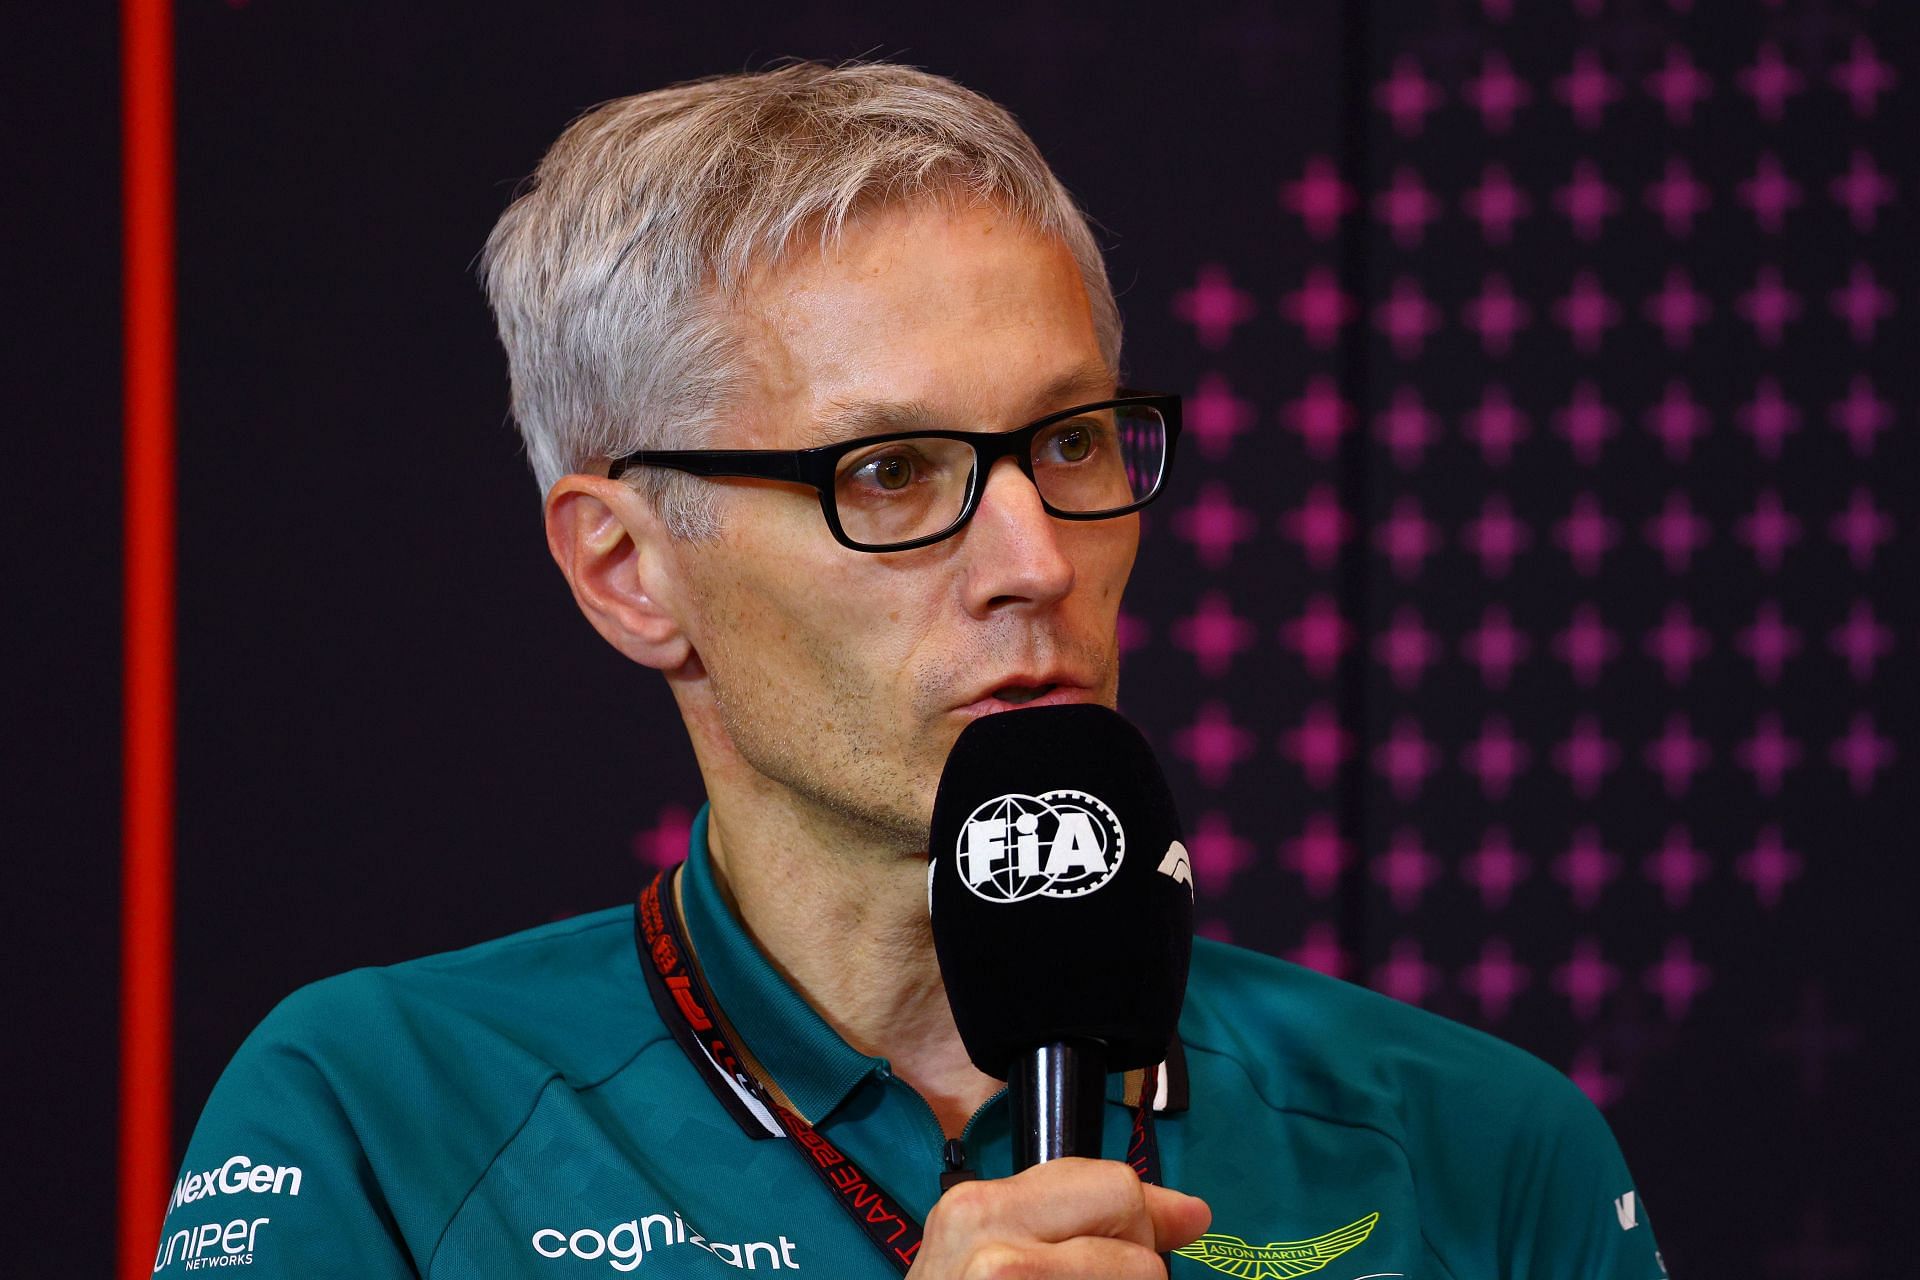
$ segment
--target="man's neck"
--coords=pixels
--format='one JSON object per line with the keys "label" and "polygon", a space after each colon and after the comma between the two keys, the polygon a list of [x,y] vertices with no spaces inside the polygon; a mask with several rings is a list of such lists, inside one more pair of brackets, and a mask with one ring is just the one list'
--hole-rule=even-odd
{"label": "man's neck", "polygon": [[778,972],[856,1051],[889,1060],[893,1073],[923,1095],[949,1136],[958,1136],[968,1119],[1001,1085],[972,1066],[960,1041],[939,974],[926,908],[925,859],[887,850],[878,843],[859,849],[857,834],[843,832],[830,848],[833,832],[811,830],[755,805],[723,813],[717,803],[709,815],[708,841],[715,878],[728,905]]}

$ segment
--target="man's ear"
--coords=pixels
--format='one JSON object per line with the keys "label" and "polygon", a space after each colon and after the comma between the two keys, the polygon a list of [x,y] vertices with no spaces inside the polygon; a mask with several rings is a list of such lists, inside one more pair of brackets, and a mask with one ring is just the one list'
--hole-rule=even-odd
{"label": "man's ear", "polygon": [[567,580],[580,610],[610,644],[637,663],[669,673],[681,669],[694,653],[675,610],[677,558],[672,554],[669,536],[652,503],[626,485],[605,477],[571,473],[555,483],[545,501],[545,528],[550,552]]}

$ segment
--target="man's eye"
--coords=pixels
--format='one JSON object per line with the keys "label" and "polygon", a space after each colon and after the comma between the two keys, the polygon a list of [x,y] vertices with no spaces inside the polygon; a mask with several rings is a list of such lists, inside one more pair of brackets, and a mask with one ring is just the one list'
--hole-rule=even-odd
{"label": "man's eye", "polygon": [[1061,426],[1050,433],[1045,443],[1044,452],[1047,459],[1071,463],[1083,461],[1094,452],[1096,445],[1095,432],[1083,423],[1074,423]]}
{"label": "man's eye", "polygon": [[915,477],[915,469],[911,460],[904,455],[894,454],[873,459],[862,466],[856,474],[883,490],[896,491],[909,487]]}

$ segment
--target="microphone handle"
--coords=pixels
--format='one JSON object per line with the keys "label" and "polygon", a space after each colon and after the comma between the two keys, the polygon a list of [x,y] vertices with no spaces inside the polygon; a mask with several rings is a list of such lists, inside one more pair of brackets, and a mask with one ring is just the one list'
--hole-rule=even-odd
{"label": "microphone handle", "polygon": [[1012,1128],[1014,1173],[1063,1156],[1100,1157],[1106,1080],[1105,1046],[1095,1040],[1051,1042],[1024,1053],[1014,1063],[1008,1075]]}

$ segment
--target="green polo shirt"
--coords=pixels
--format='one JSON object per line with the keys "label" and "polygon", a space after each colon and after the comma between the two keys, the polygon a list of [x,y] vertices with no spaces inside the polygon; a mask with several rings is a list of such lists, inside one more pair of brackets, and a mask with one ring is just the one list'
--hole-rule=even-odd
{"label": "green polo shirt", "polygon": [[[647,996],[631,905],[562,922],[447,955],[341,975],[294,993],[247,1039],[217,1085],[189,1145],[154,1264],[156,1276],[236,1268],[249,1277],[406,1277],[727,1276],[745,1270],[881,1279],[896,1274],[788,1141],[750,1134],[722,1108],[671,1037]],[[1644,1211],[1604,1120],[1565,1078],[1529,1055],[1482,1034],[1348,984],[1246,950],[1198,942],[1180,1029],[1190,1103],[1157,1118],[1164,1180],[1211,1203],[1211,1234],[1171,1263],[1174,1279],[1305,1276],[1659,1280],[1664,1274]],[[712,877],[703,812],[694,829],[682,893],[688,936],[718,1004],[769,1074],[820,1132],[922,1219],[938,1197],[944,1136],[929,1106],[881,1060],[854,1051],[782,980],[729,911]],[[996,1096],[966,1126],[968,1166],[991,1178],[1010,1171],[1007,1103]],[[1124,1154],[1133,1119],[1115,1078],[1106,1117],[1106,1154]]]}

